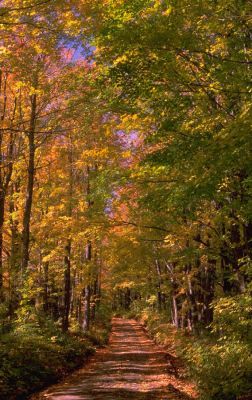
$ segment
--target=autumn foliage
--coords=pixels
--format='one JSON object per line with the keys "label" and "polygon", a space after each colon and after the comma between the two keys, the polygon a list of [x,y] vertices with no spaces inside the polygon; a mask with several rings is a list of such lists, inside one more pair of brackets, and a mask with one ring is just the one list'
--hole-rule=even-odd
{"label": "autumn foliage", "polygon": [[116,312],[130,312],[140,317],[154,315],[194,339],[184,342],[183,354],[198,385],[202,399],[234,399],[251,391],[251,286],[252,224],[251,89],[250,2],[239,0],[216,1],[168,0],[91,1],[87,0],[3,0],[0,11],[0,317],[2,334],[13,334],[18,325],[38,324],[41,328],[43,321],[50,321],[64,332],[89,332],[97,321],[102,306]]}

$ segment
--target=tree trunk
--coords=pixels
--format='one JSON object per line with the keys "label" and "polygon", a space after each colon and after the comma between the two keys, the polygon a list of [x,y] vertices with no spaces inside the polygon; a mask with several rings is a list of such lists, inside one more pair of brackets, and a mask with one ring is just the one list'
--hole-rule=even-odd
{"label": "tree trunk", "polygon": [[69,313],[70,309],[71,293],[71,262],[70,258],[71,254],[71,242],[72,241],[68,240],[68,244],[65,248],[66,253],[64,258],[65,266],[64,280],[65,284],[64,291],[64,310],[62,324],[62,330],[67,333],[69,326]]}
{"label": "tree trunk", "polygon": [[17,193],[19,190],[19,182],[15,184],[15,189],[11,184],[10,191],[9,209],[10,215],[10,219],[9,223],[10,223],[11,238],[10,261],[9,259],[10,265],[10,270],[11,292],[9,304],[9,312],[10,316],[14,316],[14,312],[18,306],[19,297],[18,293],[17,288],[19,284],[20,276],[20,264],[21,258],[20,249],[21,239],[20,234],[18,228],[18,220],[15,218],[13,218],[13,214],[17,209],[14,202],[13,197],[13,192]]}
{"label": "tree trunk", "polygon": [[90,326],[90,307],[91,289],[89,283],[84,289],[84,310],[83,327],[83,331],[85,332],[89,330]]}
{"label": "tree trunk", "polygon": [[178,304],[177,297],[178,285],[175,278],[175,273],[174,268],[175,270],[175,264],[170,262],[167,262],[165,259],[165,264],[168,276],[168,278],[171,284],[171,300],[172,298],[171,313],[172,321],[173,325],[177,328],[179,328],[179,317]]}
{"label": "tree trunk", "polygon": [[[88,283],[84,289],[84,314],[83,323],[82,327],[84,332],[89,330],[90,324],[90,316],[91,312],[90,308],[91,292],[90,282],[88,282]],[[86,172],[87,174],[87,183],[86,187],[87,205],[87,206],[89,210],[92,204],[89,195],[90,197],[90,168],[88,164],[87,166]],[[85,257],[88,264],[91,261],[92,257],[92,245],[90,240],[88,240],[86,247],[86,252]]]}
{"label": "tree trunk", "polygon": [[[64,277],[64,303],[63,308],[62,329],[64,332],[68,331],[69,325],[69,318],[71,299],[71,239],[69,235],[65,249],[64,266],[65,264]],[[69,177],[68,196],[68,200],[67,215],[70,219],[72,216],[72,212],[73,190],[73,158],[72,139],[70,135],[70,145],[68,151],[68,159]]]}
{"label": "tree trunk", "polygon": [[[5,199],[9,184],[11,179],[13,168],[13,157],[14,141],[14,137],[12,129],[14,118],[15,118],[17,101],[15,97],[13,111],[10,123],[10,133],[7,153],[2,150],[3,134],[1,131],[0,138],[0,201],[0,302],[4,300],[3,285],[3,233],[4,219],[5,203]],[[5,74],[3,89],[3,97],[4,95],[3,109],[1,115],[1,123],[4,123],[7,105],[7,85],[8,73]],[[1,70],[0,72],[0,93],[1,95],[2,81],[3,75]],[[4,165],[7,160],[7,170],[5,174],[4,169],[5,171]]]}
{"label": "tree trunk", "polygon": [[204,276],[202,284],[203,292],[203,305],[202,320],[205,326],[208,326],[213,320],[213,309],[211,305],[211,304],[214,299],[215,282],[216,276],[215,269],[216,271],[216,261],[211,259],[208,261],[209,265],[205,268],[204,272]]}
{"label": "tree trunk", "polygon": [[161,271],[160,265],[158,260],[156,258],[155,262],[157,275],[157,300],[158,310],[161,311],[162,309],[162,297],[161,286],[162,282]]}
{"label": "tree trunk", "polygon": [[[88,283],[84,289],[84,310],[83,327],[83,331],[88,331],[90,326],[90,309],[91,289],[90,284],[88,281]],[[88,241],[86,248],[86,259],[88,262],[91,261],[92,257],[92,245],[90,241]]]}
{"label": "tree trunk", "polygon": [[0,301],[1,303],[4,299],[3,286],[3,235],[4,215],[5,197],[3,189],[1,187],[0,198]]}
{"label": "tree trunk", "polygon": [[188,301],[189,307],[187,314],[187,318],[188,326],[189,331],[192,331],[194,328],[195,317],[196,311],[196,306],[195,295],[190,275],[192,267],[190,263],[188,263],[185,268],[186,275],[187,281],[187,287],[186,296]]}
{"label": "tree trunk", "polygon": [[92,296],[91,302],[91,306],[90,317],[91,321],[94,321],[95,319],[96,311],[97,299],[98,285],[98,281],[97,276],[93,283]]}
{"label": "tree trunk", "polygon": [[37,98],[35,93],[31,97],[31,109],[30,126],[28,135],[29,145],[29,150],[28,173],[28,179],[26,191],[26,198],[24,212],[23,221],[22,244],[22,271],[23,277],[27,270],[29,259],[30,228],[31,212],[32,207],[33,195],[34,180],[35,174],[35,134],[36,118]]}
{"label": "tree trunk", "polygon": [[130,288],[126,288],[124,294],[124,307],[127,311],[128,310],[130,309],[131,301],[131,292]]}
{"label": "tree trunk", "polygon": [[179,326],[178,311],[177,300],[174,294],[172,297],[172,314],[173,324],[178,330]]}
{"label": "tree trunk", "polygon": [[49,309],[48,292],[49,288],[48,288],[49,270],[49,261],[47,261],[43,263],[44,280],[43,289],[43,309],[46,314],[48,313]]}

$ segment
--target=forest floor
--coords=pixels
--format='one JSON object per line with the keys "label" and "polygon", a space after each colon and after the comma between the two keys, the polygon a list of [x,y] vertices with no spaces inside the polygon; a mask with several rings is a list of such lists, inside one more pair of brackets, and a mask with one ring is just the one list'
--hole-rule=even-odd
{"label": "forest floor", "polygon": [[31,400],[40,400],[44,399],[57,400],[124,400],[128,399],[137,400],[191,400],[196,398],[196,394],[194,386],[184,378],[180,377],[180,371],[169,362],[169,356],[166,349],[156,345],[147,335],[142,326],[134,320],[128,320],[120,318],[114,318],[108,347],[98,350],[85,367],[72,374],[62,382],[53,386],[39,394],[32,396]]}

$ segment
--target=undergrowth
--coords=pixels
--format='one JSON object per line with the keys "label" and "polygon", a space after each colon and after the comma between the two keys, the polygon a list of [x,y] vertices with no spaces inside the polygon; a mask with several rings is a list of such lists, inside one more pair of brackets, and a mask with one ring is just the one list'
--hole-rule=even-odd
{"label": "undergrowth", "polygon": [[251,289],[241,295],[222,298],[213,303],[214,313],[213,323],[207,329],[192,333],[184,330],[177,331],[170,323],[167,311],[159,312],[150,307],[144,307],[138,302],[133,303],[131,310],[123,315],[129,318],[136,318],[142,322],[153,339],[159,344],[165,345],[170,353],[179,357],[187,367],[187,374],[196,382],[200,400],[234,400],[252,398],[252,322],[251,318],[252,312],[252,302]]}
{"label": "undergrowth", "polygon": [[100,321],[97,317],[97,322],[92,326],[89,332],[85,335],[79,331],[72,332],[65,334],[53,323],[48,320],[31,322],[23,324],[21,323],[16,324],[10,332],[1,335],[0,348],[0,400],[25,399],[30,394],[58,381],[68,373],[81,366],[84,362],[87,356],[94,353],[96,346],[104,345],[107,342],[110,329],[110,323],[108,318],[104,318]]}
{"label": "undergrowth", "polygon": [[181,352],[189,367],[191,374],[197,382],[202,400],[232,400],[241,399],[248,394],[251,399],[252,397],[252,322],[251,318],[252,312],[252,298],[249,291],[238,296],[228,297],[220,299],[213,304],[214,310],[214,320],[210,327],[211,329],[208,335],[203,335],[200,337],[186,337],[181,335],[180,340],[180,346]]}

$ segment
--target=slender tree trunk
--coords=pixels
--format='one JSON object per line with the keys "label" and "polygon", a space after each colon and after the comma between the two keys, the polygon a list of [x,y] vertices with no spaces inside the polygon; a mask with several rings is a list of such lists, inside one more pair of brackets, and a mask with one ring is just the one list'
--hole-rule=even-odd
{"label": "slender tree trunk", "polygon": [[186,270],[187,286],[187,290],[186,295],[188,300],[189,308],[187,314],[187,318],[188,328],[191,332],[194,328],[194,319],[196,310],[195,309],[195,295],[193,289],[192,283],[190,275],[191,271],[191,265],[190,263],[186,265]]}
{"label": "slender tree trunk", "polygon": [[69,325],[69,313],[70,309],[71,293],[71,258],[70,260],[71,254],[71,242],[72,241],[68,240],[68,243],[65,249],[66,252],[64,260],[65,264],[65,269],[64,280],[65,284],[64,291],[64,311],[62,325],[62,329],[64,332],[68,331]]}
{"label": "slender tree trunk", "polygon": [[[3,231],[4,221],[5,203],[5,199],[9,184],[11,179],[13,168],[13,157],[14,141],[14,137],[12,129],[13,123],[16,113],[17,101],[15,97],[13,111],[11,118],[10,129],[10,133],[8,147],[8,152],[3,151],[2,145],[3,143],[3,134],[1,131],[0,138],[0,201],[0,302],[4,300],[3,285]],[[5,117],[6,113],[7,103],[7,85],[8,73],[5,74],[3,89],[3,97],[4,95],[3,108],[1,114],[1,124],[4,124]],[[0,75],[0,95],[2,88],[2,81],[3,75],[1,70]],[[7,160],[7,171],[8,172],[4,173],[4,166]]]}
{"label": "slender tree trunk", "polygon": [[0,191],[0,301],[1,303],[4,299],[3,288],[3,234],[4,216],[5,196],[3,188],[1,188]]}
{"label": "slender tree trunk", "polygon": [[[0,172],[0,301],[1,303],[4,299],[3,290],[3,232],[4,216],[5,194],[3,180],[3,175],[2,168],[4,164],[4,158],[2,150],[3,135],[1,131],[0,138],[0,167],[1,165]],[[1,124],[3,124],[5,119],[6,108],[7,102],[7,76],[5,73],[5,78],[3,84],[3,107],[1,111]],[[0,85],[0,94],[2,90],[2,84],[3,74],[1,69],[0,80],[1,84]]]}
{"label": "slender tree trunk", "polygon": [[[77,301],[76,317],[79,323],[79,326],[82,326],[82,294],[78,296]],[[80,285],[81,285],[83,281],[83,277],[82,274],[78,274],[78,281]]]}
{"label": "slender tree trunk", "polygon": [[204,274],[204,278],[202,287],[203,289],[203,308],[202,319],[204,323],[205,326],[208,326],[213,320],[213,309],[211,304],[214,299],[215,284],[216,274],[216,260],[211,260],[211,258],[208,262],[209,264],[205,269]]}
{"label": "slender tree trunk", "polygon": [[78,284],[77,271],[74,271],[71,286],[71,292],[70,309],[70,314],[73,315],[74,315],[75,311],[78,308],[77,303],[78,305],[78,300],[75,295],[76,287]]}
{"label": "slender tree trunk", "polygon": [[128,310],[130,309],[131,301],[131,292],[130,288],[126,288],[124,294],[124,307],[127,311]]}
{"label": "slender tree trunk", "polygon": [[91,320],[93,321],[95,320],[96,312],[97,308],[99,304],[98,302],[99,294],[99,270],[100,268],[98,254],[97,250],[96,250],[93,259],[94,257],[95,270],[94,275],[92,292],[91,305]]}
{"label": "slender tree trunk", "polygon": [[84,289],[84,312],[83,327],[83,331],[85,332],[89,330],[90,326],[90,308],[91,290],[89,283]]}
{"label": "slender tree trunk", "polygon": [[49,290],[48,284],[49,276],[49,261],[47,261],[43,263],[44,280],[43,289],[43,308],[45,313],[47,314],[49,310],[49,301],[48,297],[49,293],[48,294]]}
{"label": "slender tree trunk", "polygon": [[96,312],[97,296],[98,282],[97,278],[96,278],[93,283],[92,295],[91,304],[90,317],[91,321],[94,321],[95,319]]}
{"label": "slender tree trunk", "polygon": [[[83,327],[83,331],[88,331],[90,326],[90,306],[91,294],[91,290],[90,283],[89,283],[85,286],[84,291],[84,310]],[[92,245],[90,241],[88,241],[86,248],[86,259],[88,262],[91,261],[92,257]]]}
{"label": "slender tree trunk", "polygon": [[81,295],[78,299],[77,303],[76,314],[76,318],[78,321],[80,326],[81,326],[82,316],[82,297]]}
{"label": "slender tree trunk", "polygon": [[171,309],[172,321],[173,325],[177,328],[179,328],[179,318],[178,303],[176,295],[177,295],[178,286],[176,282],[174,270],[175,266],[174,263],[170,263],[165,260],[165,264],[169,278],[171,285],[171,296],[172,302]]}
{"label": "slender tree trunk", "polygon": [[35,93],[31,97],[31,109],[30,126],[28,135],[29,145],[29,150],[28,173],[28,178],[26,192],[26,196],[24,212],[23,221],[22,244],[22,274],[24,275],[27,270],[29,259],[30,228],[31,212],[32,207],[33,195],[34,182],[35,174],[35,132],[36,120],[37,98]]}
{"label": "slender tree trunk", "polygon": [[98,259],[98,265],[97,282],[97,296],[96,307],[99,308],[101,300],[101,290],[102,272],[102,258],[101,253]]}
{"label": "slender tree trunk", "polygon": [[17,209],[14,202],[13,197],[14,191],[16,194],[19,190],[19,183],[15,183],[15,189],[13,183],[10,188],[10,196],[9,205],[10,219],[9,223],[10,223],[11,238],[10,261],[10,275],[11,293],[9,305],[9,312],[10,316],[14,316],[14,312],[18,306],[18,293],[17,288],[19,284],[20,278],[20,262],[21,258],[20,249],[20,243],[21,239],[20,234],[18,228],[18,220],[12,216]]}
{"label": "slender tree trunk", "polygon": [[[69,318],[71,298],[71,240],[70,235],[65,248],[65,253],[64,262],[65,266],[64,277],[64,308],[62,322],[62,328],[64,332],[68,331],[69,325]],[[70,219],[72,216],[72,212],[73,190],[73,158],[72,139],[70,135],[70,145],[68,153],[69,175],[68,205],[67,214]]]}
{"label": "slender tree trunk", "polygon": [[157,276],[157,298],[158,310],[161,311],[162,307],[162,296],[161,287],[162,281],[161,272],[161,268],[158,259],[155,260],[155,261]]}
{"label": "slender tree trunk", "polygon": [[[90,282],[88,282],[84,289],[84,311],[83,326],[83,331],[88,331],[90,326],[90,318],[91,312],[90,308],[91,292]],[[91,167],[87,166],[87,183],[86,188],[87,204],[89,210],[91,206],[90,193],[90,168]],[[86,247],[86,257],[85,257],[88,264],[91,261],[92,257],[92,245],[90,240],[88,240]]]}
{"label": "slender tree trunk", "polygon": [[177,301],[175,295],[172,295],[172,312],[173,320],[173,324],[178,330],[179,326],[178,311]]}

